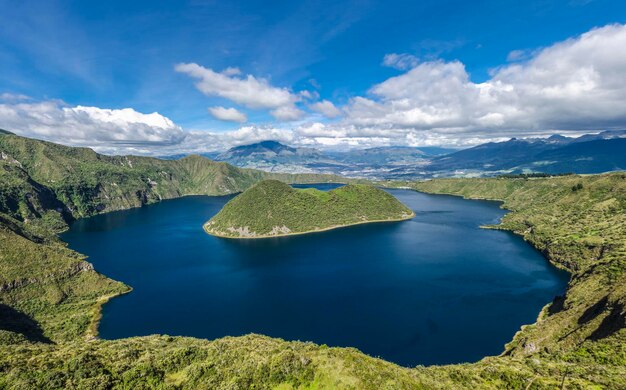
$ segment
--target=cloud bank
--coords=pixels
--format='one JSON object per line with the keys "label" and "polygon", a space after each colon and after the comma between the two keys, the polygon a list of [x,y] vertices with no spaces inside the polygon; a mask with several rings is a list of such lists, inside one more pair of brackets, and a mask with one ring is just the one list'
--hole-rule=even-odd
{"label": "cloud bank", "polygon": [[405,129],[416,131],[427,131],[441,135],[447,134],[508,136],[520,133],[540,133],[550,131],[591,130],[626,126],[626,76],[626,27],[622,25],[608,25],[538,51],[526,62],[510,64],[494,70],[491,79],[483,83],[474,83],[460,61],[432,61],[419,64],[405,73],[388,79],[370,89],[369,96],[353,98],[346,108],[346,119],[344,125],[367,129]]}
{"label": "cloud bank", "polygon": [[150,145],[155,147],[178,144],[184,140],[185,132],[171,120],[157,113],[146,114],[140,113],[130,108],[120,109],[108,109],[80,106],[70,107],[58,101],[46,101],[29,103],[8,103],[0,104],[0,127],[25,136],[44,139],[69,145],[86,146],[119,145]]}

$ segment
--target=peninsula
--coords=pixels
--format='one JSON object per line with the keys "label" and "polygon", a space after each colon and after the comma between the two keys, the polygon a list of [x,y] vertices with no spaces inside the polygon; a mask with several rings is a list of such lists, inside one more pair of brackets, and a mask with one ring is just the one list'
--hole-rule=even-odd
{"label": "peninsula", "polygon": [[205,231],[212,235],[231,238],[258,238],[273,237],[322,231],[356,224],[405,220],[414,217],[414,212],[388,193],[371,185],[350,184],[326,192],[314,188],[296,189],[278,180],[263,180],[230,201],[212,218],[204,226]]}

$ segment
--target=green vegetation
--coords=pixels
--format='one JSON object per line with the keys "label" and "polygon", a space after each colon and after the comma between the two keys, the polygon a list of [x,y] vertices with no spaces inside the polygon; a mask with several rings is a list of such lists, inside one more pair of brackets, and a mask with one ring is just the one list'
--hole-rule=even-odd
{"label": "green vegetation", "polygon": [[[346,181],[336,176],[307,174],[301,175],[277,174],[248,169],[241,169],[225,163],[216,162],[194,155],[177,160],[163,160],[145,157],[127,156],[107,156],[96,153],[92,149],[69,147],[12,135],[0,134],[0,163],[3,169],[3,195],[0,204],[6,204],[5,190],[12,190],[11,199],[24,194],[25,187],[32,186],[46,193],[46,200],[52,201],[56,196],[57,206],[66,205],[65,211],[77,218],[114,210],[125,209],[185,195],[222,195],[241,192],[262,179],[275,179],[290,183],[300,183]],[[21,217],[28,208],[28,199],[18,199]]]}
{"label": "green vegetation", "polygon": [[541,178],[554,177],[563,176],[574,175],[574,173],[560,173],[552,174],[540,172],[531,172],[533,173],[511,174],[505,174],[497,176],[499,178],[508,178],[510,179],[523,178],[527,179],[532,178]]}
{"label": "green vegetation", "polygon": [[[352,348],[334,348],[255,335],[214,340],[161,336],[137,337],[111,341],[98,340],[96,330],[100,306],[110,297],[129,291],[129,287],[97,273],[82,255],[67,248],[56,236],[72,219],[188,194],[222,194],[244,190],[262,179],[271,178],[292,182],[338,180],[333,177],[276,175],[241,169],[193,156],[176,161],[134,157],[106,157],[87,149],[71,148],[4,134],[0,135],[0,389],[70,388],[79,389],[130,389],[153,388],[167,389],[322,388],[434,388],[508,388],[526,389],[549,388],[585,389],[592,388],[626,388],[626,338],[625,321],[626,293],[626,174],[537,178],[454,179],[423,182],[393,182],[386,185],[485,199],[500,199],[511,212],[495,227],[515,231],[544,253],[551,262],[573,273],[567,292],[543,310],[535,324],[525,326],[505,348],[502,356],[486,358],[474,364],[405,368],[363,354]],[[330,195],[306,189],[300,193],[326,200]]]}
{"label": "green vegetation", "polygon": [[259,171],[240,169],[224,163],[217,163],[198,156],[190,156],[176,161],[130,156],[104,156],[85,148],[75,148],[17,136],[7,132],[1,132],[0,140],[0,342],[26,339],[40,341],[60,342],[82,337],[91,338],[97,334],[96,326],[100,307],[108,298],[130,291],[129,287],[98,274],[82,255],[68,249],[56,236],[74,219],[109,211],[137,207],[165,199],[194,194],[221,195],[242,191],[264,178],[277,178],[290,182],[304,182],[337,181],[335,176],[271,174]]}
{"label": "green vegetation", "polygon": [[541,251],[553,264],[570,272],[572,276],[566,294],[556,299],[541,312],[535,324],[524,327],[506,347],[504,354],[521,357],[531,356],[569,362],[593,362],[625,367],[626,363],[626,173],[585,176],[573,175],[547,179],[461,179],[437,180],[413,184],[414,188],[425,192],[459,195],[469,198],[504,200],[503,207],[513,211],[505,216],[501,224],[493,227],[514,231]]}
{"label": "green vegetation", "polygon": [[227,203],[204,227],[207,233],[223,237],[242,238],[253,238],[270,237],[319,231],[360,223],[404,220],[414,217],[413,212],[388,193],[371,185],[351,184],[326,192],[312,188],[304,189],[295,189],[282,182],[274,180],[265,180],[253,186]]}

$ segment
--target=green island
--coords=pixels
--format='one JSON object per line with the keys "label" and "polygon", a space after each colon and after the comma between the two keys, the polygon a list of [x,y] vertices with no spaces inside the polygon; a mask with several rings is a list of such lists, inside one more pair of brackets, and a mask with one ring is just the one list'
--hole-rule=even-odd
{"label": "green island", "polygon": [[362,184],[349,184],[326,192],[314,188],[296,189],[278,180],[264,180],[253,186],[231,200],[212,218],[204,226],[205,231],[212,235],[231,238],[257,238],[274,237],[323,231],[351,225],[378,222],[400,221],[412,218],[415,214],[390,194],[374,186]]}
{"label": "green island", "polygon": [[128,156],[116,157],[103,156],[88,149],[67,147],[4,133],[0,135],[0,388],[15,389],[73,388],[78,389],[245,389],[249,388],[304,389],[335,388],[374,389],[420,388],[617,389],[626,387],[626,174],[621,172],[597,175],[536,178],[448,179],[419,182],[379,183],[391,187],[406,187],[425,192],[457,195],[472,199],[499,199],[510,212],[496,228],[511,230],[540,250],[551,263],[572,273],[566,293],[545,306],[534,324],[523,326],[499,356],[486,357],[478,363],[408,368],[366,355],[353,348],[333,348],[308,342],[289,342],[256,334],[210,340],[160,335],[103,341],[96,336],[101,305],[112,297],[131,291],[128,286],[98,273],[82,254],[71,250],[56,236],[73,219],[191,194],[217,195],[240,192],[264,179],[276,179],[291,183],[341,180],[335,177],[303,175],[278,175],[237,168],[195,156],[171,161]]}

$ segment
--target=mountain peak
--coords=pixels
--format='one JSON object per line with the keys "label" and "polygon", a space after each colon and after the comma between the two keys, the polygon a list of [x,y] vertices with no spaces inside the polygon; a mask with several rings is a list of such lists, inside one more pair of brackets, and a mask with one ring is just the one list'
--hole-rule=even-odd
{"label": "mountain peak", "polygon": [[297,149],[283,144],[277,141],[271,140],[263,141],[251,144],[237,146],[230,149],[227,153],[235,153],[241,155],[248,155],[256,153],[265,153],[270,152],[278,154],[285,151],[295,153]]}

